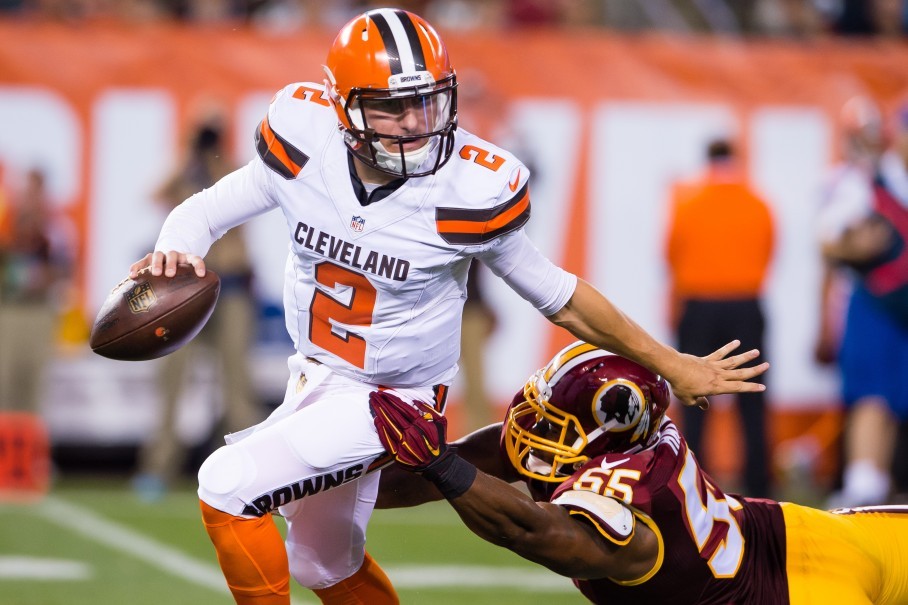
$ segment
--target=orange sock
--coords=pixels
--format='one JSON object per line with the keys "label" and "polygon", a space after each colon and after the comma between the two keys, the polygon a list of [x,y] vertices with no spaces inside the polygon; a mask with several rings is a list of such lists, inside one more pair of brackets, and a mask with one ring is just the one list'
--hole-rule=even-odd
{"label": "orange sock", "polygon": [[290,605],[290,580],[289,565],[283,541],[271,515],[266,515],[261,518],[252,519],[234,516],[215,509],[200,500],[200,506],[205,527],[216,549],[218,560],[227,583],[238,605]]}
{"label": "orange sock", "polygon": [[367,552],[364,561],[360,569],[350,577],[328,588],[313,590],[324,605],[399,605],[399,598],[393,586],[385,573]]}

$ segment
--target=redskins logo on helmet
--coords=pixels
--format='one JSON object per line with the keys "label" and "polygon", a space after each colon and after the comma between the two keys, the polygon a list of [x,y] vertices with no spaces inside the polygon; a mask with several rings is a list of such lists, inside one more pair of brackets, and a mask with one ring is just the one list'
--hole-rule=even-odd
{"label": "redskins logo on helmet", "polygon": [[337,113],[347,146],[359,160],[380,171],[400,177],[424,176],[435,172],[451,158],[454,143],[453,134],[456,128],[456,77],[443,42],[429,23],[413,13],[396,9],[378,9],[364,13],[350,22],[340,31],[329,52],[325,69],[327,90]]}
{"label": "redskins logo on helmet", "polygon": [[670,389],[664,379],[630,360],[610,354],[587,343],[578,342],[566,347],[526,383],[522,397],[516,397],[509,409],[503,430],[503,439],[507,455],[518,472],[524,476],[548,482],[562,482],[591,458],[607,453],[633,453],[651,445],[670,403]]}

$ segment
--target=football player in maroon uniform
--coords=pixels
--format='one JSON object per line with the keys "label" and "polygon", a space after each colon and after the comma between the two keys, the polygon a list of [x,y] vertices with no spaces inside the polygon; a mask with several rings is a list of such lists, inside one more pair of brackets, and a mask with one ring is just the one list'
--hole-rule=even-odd
{"label": "football player in maroon uniform", "polygon": [[[432,482],[414,481],[412,473],[384,472],[378,507],[404,506],[445,496],[469,528],[479,536],[574,580],[576,586],[591,602],[614,605],[643,603],[791,605],[813,603],[908,604],[908,507],[881,507],[822,511],[793,504],[726,494],[703,472],[674,423],[666,415],[671,396],[666,380],[633,362],[582,342],[566,347],[528,381],[511,404],[504,423],[481,429],[449,447],[445,442],[445,420],[429,405],[404,403],[390,391],[374,391],[370,400],[378,435],[399,466]],[[498,477],[511,481],[523,478],[530,490],[531,498]]]}

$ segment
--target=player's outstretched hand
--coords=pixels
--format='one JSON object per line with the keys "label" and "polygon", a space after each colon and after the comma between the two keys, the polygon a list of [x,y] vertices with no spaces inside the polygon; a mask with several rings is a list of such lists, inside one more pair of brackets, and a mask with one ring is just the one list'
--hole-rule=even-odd
{"label": "player's outstretched hand", "polygon": [[397,463],[407,470],[422,473],[428,470],[447,454],[446,431],[446,418],[428,404],[418,401],[410,405],[389,391],[375,391],[369,394],[370,408],[379,437],[386,450],[394,456]]}
{"label": "player's outstretched hand", "polygon": [[196,274],[200,277],[204,277],[206,273],[205,261],[200,256],[183,252],[173,251],[166,252],[157,251],[150,253],[130,266],[129,279],[135,279],[141,270],[150,267],[152,275],[159,276],[163,274],[168,277],[172,277],[176,275],[178,264],[188,264],[194,267]]}
{"label": "player's outstretched hand", "polygon": [[713,395],[765,391],[765,385],[748,381],[764,373],[769,367],[769,363],[765,362],[755,366],[745,367],[741,366],[757,358],[760,353],[757,348],[728,358],[729,354],[740,346],[740,341],[734,340],[707,356],[703,357],[681,354],[683,364],[673,377],[666,376],[672,386],[675,396],[686,406],[697,406],[705,410],[709,405],[707,397]]}

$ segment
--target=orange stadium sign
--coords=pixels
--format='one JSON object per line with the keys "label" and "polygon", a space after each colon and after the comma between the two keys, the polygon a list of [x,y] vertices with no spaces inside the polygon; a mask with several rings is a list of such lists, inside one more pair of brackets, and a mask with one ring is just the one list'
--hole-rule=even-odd
{"label": "orange stadium sign", "polygon": [[[769,199],[780,225],[780,246],[766,294],[772,321],[768,340],[774,363],[771,386],[774,404],[796,411],[835,400],[835,378],[812,362],[810,350],[816,314],[819,271],[811,229],[817,191],[838,147],[835,117],[842,104],[856,93],[873,96],[890,110],[908,96],[908,45],[894,41],[855,42],[827,39],[802,42],[611,35],[593,29],[567,32],[555,31],[444,33],[460,80],[460,124],[513,150],[531,168],[531,235],[545,254],[595,284],[656,336],[668,341],[665,270],[661,247],[665,205],[671,184],[698,171],[704,141],[717,134],[731,134],[741,141],[753,183]],[[50,191],[72,220],[79,244],[77,285],[86,316],[90,316],[130,264],[152,246],[164,215],[154,201],[155,190],[178,159],[188,124],[207,111],[216,111],[227,117],[237,164],[254,158],[253,135],[275,90],[292,81],[321,84],[323,60],[335,32],[314,30],[282,35],[220,27],[190,28],[176,25],[44,24],[0,20],[0,158],[10,182],[34,165],[47,171]],[[490,298],[509,309],[492,340],[489,354],[503,363],[492,388],[500,399],[569,339],[496,284]],[[285,243],[273,234],[286,230],[279,217],[251,225],[250,237],[262,294],[279,301]]]}

